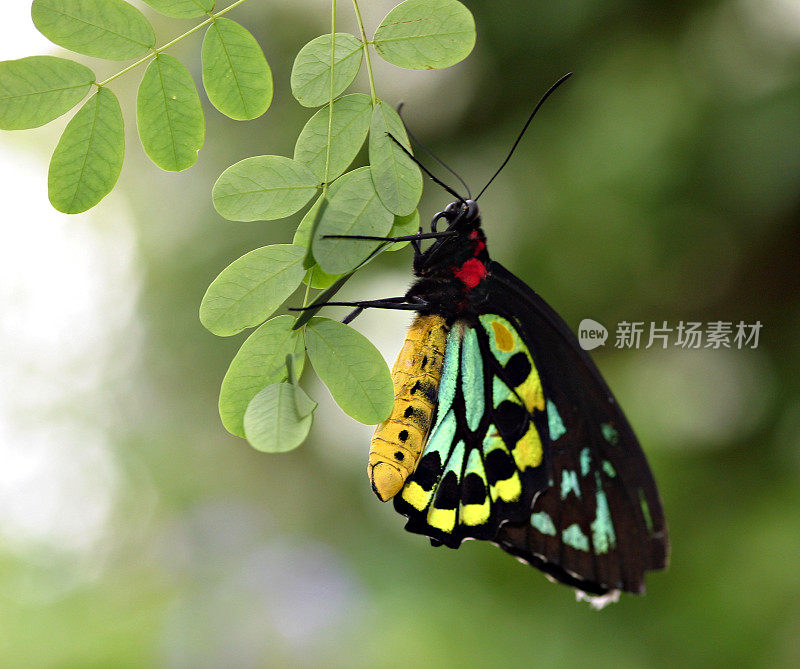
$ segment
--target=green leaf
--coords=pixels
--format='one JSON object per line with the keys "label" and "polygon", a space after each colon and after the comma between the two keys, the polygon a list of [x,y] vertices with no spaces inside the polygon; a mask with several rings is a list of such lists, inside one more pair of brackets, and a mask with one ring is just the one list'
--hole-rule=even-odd
{"label": "green leaf", "polygon": [[70,60],[49,56],[34,56],[16,60],[0,62],[0,129],[8,130],[27,129],[42,126],[67,112],[83,99],[95,81],[95,75],[89,68]]}
{"label": "green leaf", "polygon": [[210,25],[204,39],[202,48],[203,82],[210,101],[222,113],[236,120],[250,120],[261,116],[269,107],[273,94],[273,84],[271,70],[258,42],[248,30],[232,20],[219,18]]}
{"label": "green leaf", "polygon": [[304,283],[315,289],[324,289],[329,287],[335,283],[342,275],[340,274],[331,274],[324,272],[317,263],[308,270],[303,280]]}
{"label": "green leaf", "polygon": [[68,214],[76,214],[87,210],[94,206],[112,190],[120,174],[125,152],[123,118],[119,103],[113,92],[106,88],[101,88],[93,97],[89,99],[71,120],[63,133],[50,162],[48,179],[49,199],[55,209]]}
{"label": "green leaf", "polygon": [[381,203],[375,190],[370,167],[362,167],[342,176],[329,187],[327,195],[328,202],[315,233],[312,246],[313,255],[322,270],[330,274],[342,274],[354,268],[378,246],[380,242],[367,240],[339,239],[324,239],[324,235],[355,235],[386,236],[393,224],[394,216]]}
{"label": "green leaf", "polygon": [[337,274],[329,274],[323,271],[316,262],[311,251],[311,236],[315,218],[320,207],[325,200],[320,196],[306,213],[295,232],[293,244],[304,247],[307,251],[303,266],[308,270],[302,282],[313,288],[322,289],[329,287],[341,276]]}
{"label": "green leaf", "polygon": [[[287,382],[295,386],[299,384],[299,381],[296,368],[296,356],[293,354],[287,354],[285,360],[287,372]],[[301,405],[298,405],[298,411],[302,414]]]}
{"label": "green leaf", "polygon": [[391,10],[381,23],[374,36],[374,44],[379,55],[392,64],[409,69],[438,69],[451,66],[463,60],[473,49],[476,38],[475,23],[471,12],[457,0],[407,0]]}
{"label": "green leaf", "polygon": [[375,188],[384,206],[395,215],[404,216],[411,214],[416,208],[421,197],[423,185],[422,175],[418,167],[391,138],[389,133],[410,151],[410,144],[402,121],[396,111],[389,105],[379,100],[373,111],[369,142],[369,158]]}
{"label": "green leaf", "polygon": [[215,0],[142,0],[148,5],[165,16],[176,18],[198,18],[205,15],[213,10],[215,4]]}
{"label": "green leaf", "polygon": [[156,38],[151,24],[139,10],[122,0],[34,0],[32,7],[32,18],[37,29],[52,42],[66,49],[89,56],[111,60],[127,60],[144,56],[155,44]]}
{"label": "green leaf", "polygon": [[[416,209],[413,213],[407,216],[395,216],[394,223],[388,236],[395,237],[411,235],[416,234],[419,230],[420,217],[419,213]],[[387,251],[392,252],[400,250],[406,247],[410,242],[406,241],[395,243],[388,247]]]}
{"label": "green leaf", "polygon": [[267,155],[251,157],[234,164],[222,173],[215,184],[212,193],[214,205],[218,212],[228,220],[239,221],[274,220],[288,216],[302,209],[319,189],[318,178],[304,165],[284,156]]}
{"label": "green leaf", "polygon": [[[369,132],[372,110],[371,98],[364,94],[350,94],[342,97],[334,101],[330,130],[330,158],[327,180],[329,183],[342,174],[357,156]],[[325,169],[327,153],[330,106],[326,105],[309,120],[299,135],[295,148],[294,159],[305,164],[323,181],[326,180]]]}
{"label": "green leaf", "polygon": [[204,143],[205,123],[202,107],[193,79],[187,69],[174,57],[166,54],[159,54],[148,67],[139,88],[137,99],[137,121],[140,138],[147,154],[155,164],[167,171],[179,171],[184,170],[196,163],[198,151]]}
{"label": "green leaf", "polygon": [[230,336],[261,323],[269,317],[294,291],[300,285],[305,273],[302,263],[305,255],[304,247],[287,244],[278,244],[255,249],[236,260],[223,270],[210,285],[201,303],[199,314],[202,324],[211,332],[220,336]]}
{"label": "green leaf", "polygon": [[304,261],[304,267],[307,269],[314,265],[315,261],[311,252],[311,236],[313,231],[315,220],[319,214],[320,208],[325,201],[324,197],[320,196],[307,211],[297,228],[294,235],[292,243],[307,249],[306,257]]}
{"label": "green leaf", "polygon": [[301,375],[305,360],[304,344],[301,331],[291,330],[295,319],[291,316],[283,315],[269,320],[252,333],[243,344],[232,361],[222,382],[219,400],[219,410],[223,425],[230,433],[241,437],[245,436],[243,419],[247,406],[256,394],[267,385],[283,381],[287,375],[285,360],[287,355],[292,353],[295,357],[297,376]]}
{"label": "green leaf", "polygon": [[[319,106],[329,102],[331,94],[331,76],[330,72],[331,40],[330,33],[316,38],[305,45],[298,54],[293,65],[290,81],[293,95],[301,105],[309,107]],[[333,84],[333,98],[337,97],[354,81],[360,67],[363,53],[362,43],[353,35],[346,33],[336,33]]]}
{"label": "green leaf", "polygon": [[290,451],[302,444],[308,435],[313,419],[313,412],[317,405],[302,389],[289,383],[276,383],[268,386],[259,392],[249,403],[244,416],[244,429],[247,440],[257,450],[269,453],[278,453]]}
{"label": "green leaf", "polygon": [[376,424],[388,417],[393,405],[393,385],[388,367],[380,353],[368,339],[353,329],[335,320],[324,318],[313,318],[305,327],[306,348],[313,367],[343,411],[356,420],[366,424]]}

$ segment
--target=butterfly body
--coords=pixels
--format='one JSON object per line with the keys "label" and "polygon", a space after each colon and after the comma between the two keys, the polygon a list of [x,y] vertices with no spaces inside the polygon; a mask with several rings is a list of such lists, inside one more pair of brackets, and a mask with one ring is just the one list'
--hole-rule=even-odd
{"label": "butterfly body", "polygon": [[419,315],[407,332],[406,340],[392,370],[392,375],[395,392],[395,403],[390,417],[378,426],[373,437],[367,471],[374,491],[381,501],[386,501],[399,492],[408,476],[412,473],[421,454],[432,425],[442,371],[446,343],[449,329],[444,319],[435,315],[424,316]]}
{"label": "butterfly body", "polygon": [[[374,490],[383,501],[393,496],[395,509],[408,518],[406,530],[428,536],[432,542],[456,548],[467,538],[489,540],[558,581],[595,596],[620,591],[643,592],[645,571],[664,568],[668,550],[664,516],[654,481],[632,429],[591,359],[579,346],[568,326],[534,291],[489,256],[477,204],[468,200],[454,203],[434,218],[448,221],[447,231],[422,253],[417,245],[413,267],[416,280],[403,299],[419,313],[393,372],[397,400],[391,417],[375,430],[368,469]],[[416,373],[434,395],[421,405],[409,393]],[[410,431],[400,419],[420,411],[412,448],[407,447]],[[383,481],[376,473],[392,471]]]}

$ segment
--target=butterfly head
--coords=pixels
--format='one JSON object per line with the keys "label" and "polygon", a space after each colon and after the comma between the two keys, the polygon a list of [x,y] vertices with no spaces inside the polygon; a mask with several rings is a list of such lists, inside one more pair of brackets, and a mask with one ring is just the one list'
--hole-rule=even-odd
{"label": "butterfly head", "polygon": [[468,231],[479,228],[481,224],[479,207],[476,201],[469,199],[451,202],[444,211],[437,214],[432,221],[432,228],[435,228],[436,223],[441,217],[448,221],[448,229],[463,230]]}
{"label": "butterfly head", "polygon": [[446,231],[453,234],[438,239],[414,261],[414,273],[421,277],[457,279],[470,289],[476,286],[486,274],[486,264],[489,258],[486,248],[486,239],[482,229],[480,213],[477,203],[472,199],[454,201],[433,217],[431,224],[431,230],[436,233],[439,220],[447,223]]}

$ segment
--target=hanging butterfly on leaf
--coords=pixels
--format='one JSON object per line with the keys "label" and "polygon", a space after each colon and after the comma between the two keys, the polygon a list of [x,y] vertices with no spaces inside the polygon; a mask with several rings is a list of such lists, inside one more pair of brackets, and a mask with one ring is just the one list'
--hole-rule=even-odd
{"label": "hanging butterfly on leaf", "polygon": [[[620,591],[643,594],[645,572],[666,567],[668,548],[666,524],[655,482],[633,431],[598,370],[565,322],[540,296],[489,256],[476,200],[462,198],[420,165],[423,170],[458,199],[433,218],[431,232],[384,240],[413,242],[415,283],[403,297],[361,302],[324,302],[357,307],[346,323],[367,307],[417,311],[392,373],[396,399],[391,416],[376,428],[369,456],[368,472],[374,492],[383,502],[393,498],[395,509],[408,518],[406,530],[428,536],[433,544],[457,548],[465,538],[488,540],[600,605],[616,600]],[[564,76],[540,100],[494,179],[509,159],[540,105],[568,76]],[[424,252],[419,244],[422,239],[436,240]],[[437,231],[439,220],[448,224],[445,230]]]}

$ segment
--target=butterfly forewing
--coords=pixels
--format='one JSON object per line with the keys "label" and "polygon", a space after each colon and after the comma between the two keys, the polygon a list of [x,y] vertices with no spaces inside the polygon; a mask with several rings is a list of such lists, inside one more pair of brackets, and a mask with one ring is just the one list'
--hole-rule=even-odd
{"label": "butterfly forewing", "polygon": [[625,417],[590,358],[580,347],[564,321],[533,291],[497,263],[492,263],[489,282],[493,306],[500,311],[512,313],[537,365],[547,399],[550,428],[546,442],[550,456],[552,485],[535,498],[528,520],[520,523],[512,521],[500,528],[496,541],[502,548],[540,568],[558,580],[598,595],[616,589],[634,592],[644,591],[644,571],[665,568],[667,553],[666,528],[658,492],[643,453]]}

